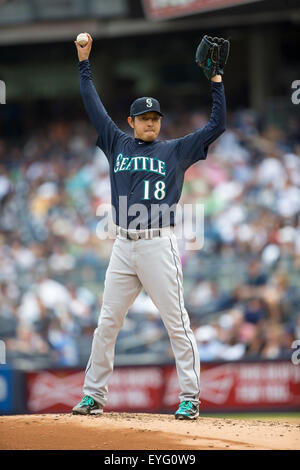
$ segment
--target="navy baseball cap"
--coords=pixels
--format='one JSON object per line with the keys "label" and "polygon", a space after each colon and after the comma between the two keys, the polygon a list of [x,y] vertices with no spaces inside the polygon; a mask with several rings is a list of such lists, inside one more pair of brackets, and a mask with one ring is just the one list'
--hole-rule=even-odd
{"label": "navy baseball cap", "polygon": [[131,104],[130,111],[130,116],[132,117],[148,112],[156,112],[162,116],[163,116],[160,109],[160,104],[158,100],[154,98],[150,97],[142,97],[137,99]]}

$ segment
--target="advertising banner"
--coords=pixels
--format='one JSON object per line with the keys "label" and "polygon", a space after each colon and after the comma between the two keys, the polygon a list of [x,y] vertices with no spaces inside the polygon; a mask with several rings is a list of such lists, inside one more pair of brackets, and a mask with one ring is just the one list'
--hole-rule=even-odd
{"label": "advertising banner", "polygon": [[[161,395],[164,385],[164,370],[160,367],[125,367],[115,369],[109,383],[109,392],[106,410],[123,411],[159,411],[161,407]],[[72,370],[66,370],[56,370],[28,373],[26,381],[27,385],[27,406],[28,412],[38,413],[41,412],[70,412],[71,408],[82,399],[82,390],[84,379],[84,371]]]}
{"label": "advertising banner", "polygon": [[161,399],[165,381],[164,374],[164,369],[161,367],[128,367],[124,368],[116,368],[109,382],[109,392],[106,410],[121,411],[133,409],[137,411],[144,411],[159,412],[161,408]]}
{"label": "advertising banner", "polygon": [[80,401],[84,376],[84,371],[81,370],[77,371],[67,369],[63,370],[54,370],[26,373],[27,411],[34,413],[47,412],[69,412],[74,405],[79,401]]}
{"label": "advertising banner", "polygon": [[228,7],[237,6],[260,1],[262,0],[143,0],[143,5],[145,14],[148,18],[153,20],[164,19],[189,15]]}
{"label": "advertising banner", "polygon": [[[256,410],[279,410],[300,409],[300,365],[295,365],[288,361],[280,362],[235,363],[217,364],[202,364],[200,380],[201,384],[201,410],[208,411],[239,410],[243,411]],[[166,387],[162,405],[167,409],[175,407],[178,402],[179,389],[177,379],[176,370],[170,367],[165,372]]]}
{"label": "advertising banner", "polygon": [[[295,410],[300,409],[300,365],[295,365],[288,361],[269,362],[233,363],[207,363],[201,365],[201,408],[203,412],[217,411],[288,410]],[[109,392],[105,411],[152,412],[173,412],[178,405],[180,393],[175,365],[168,366],[154,366],[120,367],[115,369],[109,382]],[[70,412],[72,408],[82,397],[82,389],[84,378],[84,371],[67,369],[26,373],[27,411],[32,413],[49,412]]]}

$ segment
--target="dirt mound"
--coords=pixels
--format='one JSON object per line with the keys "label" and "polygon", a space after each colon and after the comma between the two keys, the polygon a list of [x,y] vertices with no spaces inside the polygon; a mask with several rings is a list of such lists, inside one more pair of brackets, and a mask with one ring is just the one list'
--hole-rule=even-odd
{"label": "dirt mound", "polygon": [[74,416],[67,414],[17,415],[0,417],[0,450],[76,450],[197,450],[208,449],[215,450],[256,449],[277,450],[300,449],[300,418],[245,419],[201,417],[196,421],[191,422],[174,420],[173,415],[159,415],[132,413],[105,413],[99,416]]}

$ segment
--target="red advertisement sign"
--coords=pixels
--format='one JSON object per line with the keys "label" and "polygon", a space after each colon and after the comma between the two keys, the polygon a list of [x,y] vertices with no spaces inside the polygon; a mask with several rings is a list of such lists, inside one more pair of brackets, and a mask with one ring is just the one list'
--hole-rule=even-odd
{"label": "red advertisement sign", "polygon": [[[300,366],[287,361],[283,362],[230,363],[226,364],[202,365],[200,378],[201,386],[201,409],[206,410],[242,410],[261,409],[265,410],[274,409],[286,410],[291,409],[300,409]],[[172,367],[166,371],[166,386],[163,404],[167,409],[175,407],[178,403],[179,390],[176,372]]]}
{"label": "red advertisement sign", "polygon": [[109,382],[109,391],[107,404],[105,410],[122,411],[130,410],[141,411],[159,411],[161,407],[161,392],[164,386],[164,376],[162,367],[128,367],[124,368],[115,369]]}
{"label": "red advertisement sign", "polygon": [[[300,365],[295,365],[288,361],[280,362],[270,362],[211,364],[207,363],[201,365],[201,407],[203,411],[222,411],[277,410],[293,410],[300,409]],[[115,369],[109,382],[109,393],[106,411],[157,412],[173,412],[178,405],[180,392],[175,366],[140,366],[138,367],[125,367]],[[27,411],[32,413],[49,412],[70,412],[72,407],[81,400],[84,375],[84,371],[67,369],[26,373],[27,401]]]}
{"label": "red advertisement sign", "polygon": [[67,369],[65,370],[56,370],[35,372],[26,374],[27,402],[27,408],[29,412],[37,413],[44,412],[69,412],[74,405],[79,401],[82,395],[82,388],[84,377],[84,371],[71,371]]}
{"label": "red advertisement sign", "polygon": [[262,0],[143,0],[143,5],[146,16],[150,19],[164,19],[189,15],[202,12],[208,11],[250,3],[256,2]]}
{"label": "red advertisement sign", "polygon": [[[108,401],[105,409],[108,411],[153,411],[160,410],[161,404],[161,394],[164,384],[164,380],[163,369],[159,367],[127,367],[115,369],[109,382],[109,390]],[[56,370],[36,372],[26,374],[27,402],[27,407],[29,412],[37,413],[42,412],[70,412],[72,407],[81,400],[84,377],[84,371],[67,370]]]}

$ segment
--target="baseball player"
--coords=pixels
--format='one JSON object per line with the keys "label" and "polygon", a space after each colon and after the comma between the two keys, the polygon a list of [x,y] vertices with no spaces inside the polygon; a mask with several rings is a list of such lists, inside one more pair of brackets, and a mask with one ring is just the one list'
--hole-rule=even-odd
{"label": "baseball player", "polygon": [[[176,215],[170,208],[180,200],[185,171],[195,162],[206,159],[209,145],[225,131],[226,117],[226,105],[222,76],[228,53],[228,47],[222,38],[204,37],[197,50],[196,61],[211,82],[212,109],[210,118],[206,126],[184,137],[165,141],[158,141],[163,115],[158,101],[151,97],[140,97],[131,104],[128,124],[133,130],[133,138],[120,130],[108,115],[99,97],[92,81],[89,59],[93,38],[88,34],[89,40],[86,46],[82,47],[75,41],[78,55],[80,90],[86,111],[98,135],[96,145],[103,150],[109,162],[112,204],[115,216],[116,236],[105,278],[102,306],[97,327],[94,333],[90,357],[86,367],[82,401],[72,409],[73,414],[101,414],[106,403],[108,390],[107,384],[113,370],[115,342],[127,312],[143,288],[148,294],[159,311],[169,336],[175,359],[180,389],[179,406],[175,414],[175,419],[196,419],[199,415],[200,377],[200,362],[196,343],[184,303],[182,270],[174,228]],[[136,206],[144,208],[136,226],[132,229]]]}

